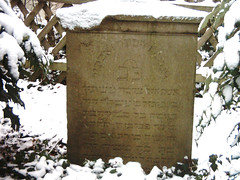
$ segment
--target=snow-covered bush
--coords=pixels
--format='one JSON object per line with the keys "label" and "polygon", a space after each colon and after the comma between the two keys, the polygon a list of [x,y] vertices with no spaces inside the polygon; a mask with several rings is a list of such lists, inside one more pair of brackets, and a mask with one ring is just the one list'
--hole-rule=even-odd
{"label": "snow-covered bush", "polygon": [[[240,12],[239,14],[240,6],[240,0],[223,0],[219,5],[215,7],[211,13],[203,20],[202,24],[199,28],[200,32],[207,28],[212,28],[218,40],[217,48],[216,52],[217,56],[214,60],[212,69],[210,67],[209,75],[205,82],[203,97],[202,115],[198,117],[199,122],[197,126],[198,135],[196,140],[198,141],[200,137],[204,134],[204,130],[214,121],[218,123],[219,116],[223,111],[231,113],[239,110],[239,106],[240,98],[239,94],[240,86]],[[212,170],[224,173],[228,175],[229,179],[239,178],[240,172],[239,166],[240,160],[239,146],[240,138],[240,120],[232,127],[232,131],[228,131],[229,135],[227,139],[222,139],[222,141],[226,140],[232,148],[231,154],[229,151],[228,157],[224,156],[212,156],[208,161],[212,163],[211,166]],[[230,118],[226,118],[225,121],[230,121]],[[214,49],[210,47],[209,49]]]}
{"label": "snow-covered bush", "polygon": [[[205,18],[200,30],[205,28],[212,24],[212,29],[216,28],[215,31],[218,39],[217,52],[218,54],[213,63],[212,72],[206,81],[205,88],[205,92],[203,96],[206,102],[203,109],[203,115],[199,119],[199,123],[197,128],[200,137],[204,130],[214,119],[215,121],[223,109],[237,108],[240,99],[239,93],[240,87],[240,15],[239,11],[240,7],[240,0],[225,0],[220,4]],[[233,136],[234,141],[233,141],[231,146],[237,145],[240,140],[240,122],[236,124],[230,136]],[[224,19],[222,24],[218,28],[216,25]]]}
{"label": "snow-covered bush", "polygon": [[18,93],[20,90],[17,86],[17,81],[23,69],[23,66],[27,59],[30,63],[30,66],[37,68],[46,66],[48,64],[47,60],[44,55],[44,52],[37,37],[35,33],[27,27],[24,24],[17,16],[12,9],[8,0],[0,0],[0,101],[8,102],[11,100],[15,103],[25,106]]}

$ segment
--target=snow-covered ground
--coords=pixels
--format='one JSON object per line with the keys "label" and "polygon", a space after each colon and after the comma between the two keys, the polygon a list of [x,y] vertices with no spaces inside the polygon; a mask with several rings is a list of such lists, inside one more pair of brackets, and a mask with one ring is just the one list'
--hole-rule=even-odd
{"label": "snow-covered ground", "polygon": [[27,131],[31,131],[33,135],[36,134],[41,135],[42,140],[43,139],[54,137],[56,134],[58,138],[63,139],[63,142],[67,143],[67,133],[66,100],[66,86],[60,84],[54,85],[38,86],[39,82],[30,82],[19,80],[18,84],[20,88],[22,88],[25,90],[21,93],[21,97],[25,104],[25,108],[12,104],[10,105],[15,106],[14,110],[13,110],[15,114],[19,115],[23,128]]}
{"label": "snow-covered ground", "polygon": [[[28,136],[38,136],[39,139],[53,139],[57,141],[62,139],[63,142],[67,143],[67,128],[66,105],[66,86],[59,84],[54,86],[52,85],[41,86],[34,82],[28,82],[23,80],[19,80],[18,85],[25,90],[21,92],[21,96],[25,104],[26,108],[24,109],[14,104],[14,113],[20,116],[21,122],[21,131],[28,132]],[[227,138],[233,127],[237,122],[240,116],[239,108],[234,111],[223,111],[221,115],[217,119],[216,123],[214,122],[208,127],[203,135],[198,142],[198,147],[195,143],[193,138],[193,158],[199,158],[199,167],[204,168],[208,167],[208,163],[209,155],[215,154],[222,155],[229,157],[236,154],[240,154],[240,147],[229,148],[233,140],[227,139]],[[118,158],[113,160],[112,164],[103,174],[103,163],[100,159],[90,170],[91,162],[89,162],[89,167],[81,167],[76,165],[72,165],[66,169],[65,179],[70,179],[78,177],[83,177],[86,179],[96,179],[99,175],[99,171],[103,179],[145,179],[143,178],[152,179],[156,179],[160,171],[157,167],[153,167],[152,173],[148,175],[145,175],[139,163],[132,163],[132,162],[122,165],[122,159]],[[64,170],[55,164],[55,168],[48,170],[49,174],[45,179],[51,179],[53,178],[52,174],[58,177]],[[202,107],[202,98],[195,98],[195,111],[194,116],[197,120]],[[237,167],[240,167],[237,160],[236,163],[223,168],[224,170],[237,172]],[[0,131],[2,136],[4,134],[6,127],[0,125]],[[36,160],[35,164],[43,162],[47,162],[45,158],[41,158],[38,163]],[[225,175],[222,171],[218,177],[225,177]],[[37,177],[41,177],[41,172],[38,172]],[[196,132],[194,127],[194,137]],[[109,173],[114,171],[116,173]]]}

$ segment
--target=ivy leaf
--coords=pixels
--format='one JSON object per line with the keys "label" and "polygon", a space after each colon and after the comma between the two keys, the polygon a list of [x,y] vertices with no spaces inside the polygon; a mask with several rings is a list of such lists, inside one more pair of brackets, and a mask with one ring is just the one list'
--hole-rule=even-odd
{"label": "ivy leaf", "polygon": [[212,163],[210,166],[214,172],[218,169],[218,165],[216,163]]}
{"label": "ivy leaf", "polygon": [[216,163],[218,156],[215,154],[211,155],[209,157],[209,162],[214,163]]}
{"label": "ivy leaf", "polygon": [[68,161],[63,161],[62,166],[64,169],[65,169],[70,166],[70,162],[67,160]]}
{"label": "ivy leaf", "polygon": [[240,21],[235,22],[235,25],[233,25],[237,28],[239,28],[240,26]]}
{"label": "ivy leaf", "polygon": [[205,31],[205,29],[209,27],[209,22],[212,22],[214,18],[219,12],[221,9],[221,4],[218,4],[212,11],[212,12],[207,15],[203,20],[203,22],[202,22],[200,27],[199,28],[199,32]]}
{"label": "ivy leaf", "polygon": [[109,172],[112,174],[117,173],[117,170],[115,169],[113,169]]}

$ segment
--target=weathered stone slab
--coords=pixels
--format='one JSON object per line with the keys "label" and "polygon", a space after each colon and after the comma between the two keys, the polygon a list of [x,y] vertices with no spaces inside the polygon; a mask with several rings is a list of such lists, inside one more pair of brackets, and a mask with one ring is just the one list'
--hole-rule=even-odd
{"label": "weathered stone slab", "polygon": [[81,163],[86,159],[94,160],[100,158],[106,161],[117,156],[123,157],[124,161],[137,161],[141,163],[144,169],[148,172],[155,164],[159,167],[165,165],[170,166],[183,159],[183,156],[191,156],[194,89],[195,66],[197,43],[197,22],[185,23],[157,20],[150,22],[145,18],[141,19],[112,17],[104,21],[101,26],[88,31],[84,30],[72,31],[67,31],[67,48],[68,70],[67,74],[68,152],[69,159],[74,163]]}

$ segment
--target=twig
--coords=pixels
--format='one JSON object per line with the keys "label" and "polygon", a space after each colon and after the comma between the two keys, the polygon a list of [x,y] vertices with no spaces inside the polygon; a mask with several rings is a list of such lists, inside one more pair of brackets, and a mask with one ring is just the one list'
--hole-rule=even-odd
{"label": "twig", "polygon": [[60,141],[62,141],[63,138],[62,138],[58,140],[54,146],[52,146],[52,147],[48,153],[48,155],[49,155]]}

